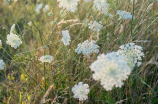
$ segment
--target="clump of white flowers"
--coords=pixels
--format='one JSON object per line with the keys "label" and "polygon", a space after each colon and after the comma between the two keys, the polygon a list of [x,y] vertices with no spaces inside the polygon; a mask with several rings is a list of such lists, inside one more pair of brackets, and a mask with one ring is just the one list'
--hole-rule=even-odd
{"label": "clump of white flowers", "polygon": [[[123,11],[117,10],[117,14],[121,17],[119,18],[126,19],[132,19],[132,16],[130,12]],[[134,15],[133,18],[135,19]]]}
{"label": "clump of white flowers", "polygon": [[100,31],[103,27],[104,26],[100,24],[96,21],[92,22],[92,21],[88,24],[90,29],[94,31]]}
{"label": "clump of white flowers", "polygon": [[50,55],[46,55],[41,57],[40,56],[39,62],[40,60],[43,64],[45,62],[52,63],[52,62],[54,59],[54,57]]}
{"label": "clump of white flowers", "polygon": [[71,12],[75,12],[76,9],[77,11],[77,7],[78,3],[77,2],[81,0],[57,0],[59,3],[59,8],[61,8],[66,9],[66,10]]}
{"label": "clump of white flowers", "polygon": [[5,63],[4,62],[1,58],[0,63],[0,70],[3,70],[4,68]]}
{"label": "clump of white flowers", "polygon": [[79,82],[77,86],[77,83],[72,89],[73,94],[74,92],[74,98],[79,98],[80,102],[81,101],[88,99],[88,93],[90,92],[88,84],[83,84],[83,82]]}
{"label": "clump of white flowers", "polygon": [[40,12],[41,7],[42,9],[43,4],[41,3],[39,4],[38,4],[35,10],[38,15]]}
{"label": "clump of white flowers", "polygon": [[86,39],[83,43],[79,43],[76,49],[75,48],[75,52],[77,52],[79,54],[83,53],[81,54],[89,56],[89,54],[94,53],[92,52],[98,53],[99,52],[99,48],[98,50],[99,46],[95,44],[97,42],[93,40],[90,41],[90,42],[87,40]]}
{"label": "clump of white flowers", "polygon": [[43,7],[43,12],[47,12],[50,8],[49,5],[45,5],[44,9]]}
{"label": "clump of white flowers", "polygon": [[67,30],[63,30],[62,32],[62,36],[63,36],[61,40],[64,44],[65,46],[70,44],[69,41],[71,41],[70,34],[69,36],[69,31]]}
{"label": "clump of white flowers", "polygon": [[107,54],[102,54],[98,56],[96,61],[93,62],[90,66],[91,71],[95,71],[94,72],[93,76],[94,80],[99,81],[101,81],[101,84],[107,91],[112,90],[112,87],[121,87],[123,84],[122,80],[123,81],[127,79],[129,74],[130,74],[132,69],[128,66],[126,60],[125,62],[125,57],[122,55],[117,55],[116,52],[112,52]]}
{"label": "clump of white flowers", "polygon": [[32,26],[32,22],[31,21],[27,23],[29,24],[27,25]]}
{"label": "clump of white flowers", "polygon": [[7,35],[7,39],[6,43],[8,44],[15,49],[17,49],[17,47],[21,46],[19,45],[23,43],[22,42],[19,37],[18,35],[11,33]]}
{"label": "clump of white flowers", "polygon": [[142,60],[142,57],[144,57],[144,53],[141,51],[143,50],[141,46],[135,45],[135,43],[127,43],[129,44],[121,45],[119,51],[118,49],[117,54],[120,54],[125,56],[126,58],[126,60],[128,64],[131,68],[135,67],[136,64],[138,67],[142,64],[141,63],[140,61]]}
{"label": "clump of white flowers", "polygon": [[108,13],[109,7],[109,3],[108,5],[107,0],[94,0],[94,7],[96,7],[100,12],[105,14]]}

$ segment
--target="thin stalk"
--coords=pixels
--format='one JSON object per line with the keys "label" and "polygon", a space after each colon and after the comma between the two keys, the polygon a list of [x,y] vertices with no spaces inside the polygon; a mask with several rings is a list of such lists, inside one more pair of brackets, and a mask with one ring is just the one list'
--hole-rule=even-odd
{"label": "thin stalk", "polygon": [[132,31],[133,29],[132,25],[133,25],[134,13],[135,0],[133,0],[133,10],[131,23],[131,37],[133,35]]}

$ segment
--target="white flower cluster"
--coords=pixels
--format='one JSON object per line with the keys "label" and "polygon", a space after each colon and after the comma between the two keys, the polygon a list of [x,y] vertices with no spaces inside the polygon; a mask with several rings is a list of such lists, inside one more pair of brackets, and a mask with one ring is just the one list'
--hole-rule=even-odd
{"label": "white flower cluster", "polygon": [[11,33],[7,35],[7,39],[6,43],[10,45],[12,46],[10,47],[14,47],[12,48],[17,49],[17,47],[19,47],[21,43],[22,45],[22,42],[19,37],[18,35]]}
{"label": "white flower cluster", "polygon": [[91,71],[95,71],[94,72],[93,76],[94,80],[101,81],[101,85],[108,91],[108,90],[112,90],[112,87],[121,87],[123,84],[122,80],[123,81],[127,79],[129,74],[130,74],[132,69],[128,66],[126,60],[125,62],[125,57],[122,55],[117,55],[116,52],[112,52],[107,54],[102,54],[98,56],[96,61],[91,64],[90,67]]}
{"label": "white flower cluster", "polygon": [[65,30],[62,31],[62,36],[63,36],[61,40],[64,44],[65,46],[70,44],[69,41],[71,41],[70,34],[69,36],[69,31]]}
{"label": "white flower cluster", "polygon": [[120,54],[125,56],[126,58],[126,60],[128,64],[131,68],[134,68],[136,64],[138,67],[141,65],[141,62],[138,62],[142,60],[142,57],[144,57],[144,53],[142,51],[142,47],[137,45],[134,44],[136,43],[127,43],[129,44],[121,45],[120,48],[117,52],[117,54]]}
{"label": "white flower cluster", "polygon": [[54,57],[50,55],[46,55],[41,57],[40,56],[39,62],[40,60],[43,64],[45,62],[52,63],[52,62],[54,59]]}
{"label": "white flower cluster", "polygon": [[94,7],[96,7],[100,12],[105,14],[108,13],[109,7],[109,3],[108,5],[107,0],[94,0]]}
{"label": "white flower cluster", "polygon": [[94,53],[92,52],[98,53],[99,52],[99,48],[98,50],[99,46],[95,44],[97,42],[93,40],[92,39],[89,43],[88,40],[86,40],[82,43],[83,44],[79,43],[77,49],[76,47],[75,52],[77,52],[79,54],[83,53],[81,54],[89,56],[89,54]]}
{"label": "white flower cluster", "polygon": [[4,68],[5,63],[4,62],[1,58],[0,63],[0,70],[3,70]]}
{"label": "white flower cluster", "polygon": [[[130,12],[123,11],[117,10],[117,14],[121,17],[119,18],[126,19],[132,19],[132,16]],[[133,17],[134,19],[136,18],[134,17]]]}
{"label": "white flower cluster", "polygon": [[90,29],[94,31],[100,31],[103,27],[104,26],[100,24],[96,21],[92,22],[92,21],[88,24]]}
{"label": "white flower cluster", "polygon": [[79,82],[77,86],[77,83],[72,89],[73,94],[74,92],[74,98],[79,98],[80,101],[88,99],[88,93],[90,92],[88,84],[83,84],[83,82]]}
{"label": "white flower cluster", "polygon": [[40,4],[38,4],[35,10],[37,14],[39,14],[41,9],[43,5],[41,2]]}
{"label": "white flower cluster", "polygon": [[81,0],[57,0],[59,3],[59,8],[61,8],[66,9],[66,10],[71,12],[75,12],[75,11],[77,8],[78,3],[77,2]]}
{"label": "white flower cluster", "polygon": [[47,12],[50,8],[49,5],[45,5],[44,9],[43,7],[43,12]]}

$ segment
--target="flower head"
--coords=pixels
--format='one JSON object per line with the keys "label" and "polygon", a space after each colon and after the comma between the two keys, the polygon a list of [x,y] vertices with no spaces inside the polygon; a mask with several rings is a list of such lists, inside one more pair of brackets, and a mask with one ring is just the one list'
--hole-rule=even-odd
{"label": "flower head", "polygon": [[65,30],[63,31],[62,32],[62,36],[63,36],[61,40],[64,44],[65,46],[70,44],[69,41],[71,41],[70,34],[69,36],[69,31]]}
{"label": "flower head", "polygon": [[5,63],[4,62],[1,58],[0,63],[0,70],[3,70],[4,68]]}
{"label": "flower head", "polygon": [[12,48],[17,49],[17,47],[19,47],[21,43],[22,45],[22,42],[19,37],[18,35],[11,33],[7,35],[7,39],[6,43],[10,45],[12,46],[10,47],[14,47]]}
{"label": "flower head", "polygon": [[94,31],[100,31],[103,27],[104,26],[100,24],[96,21],[92,22],[91,20],[91,23],[88,24],[90,29]]}
{"label": "flower head", "polygon": [[59,8],[62,8],[63,6],[63,9],[67,9],[66,10],[71,12],[75,12],[76,8],[77,10],[77,4],[78,6],[77,2],[81,0],[57,0],[59,3]]}
{"label": "flower head", "polygon": [[141,63],[140,61],[142,60],[142,57],[144,57],[144,53],[141,51],[143,50],[141,46],[135,45],[135,43],[127,43],[129,44],[121,45],[119,51],[118,49],[117,54],[119,54],[124,55],[129,66],[133,68],[133,66],[134,68],[136,64],[138,67],[142,64]]}
{"label": "flower head", "polygon": [[79,98],[80,101],[88,99],[88,93],[90,92],[88,84],[83,84],[83,82],[79,82],[77,86],[77,83],[72,89],[73,94],[74,92],[74,98]]}
{"label": "flower head", "polygon": [[93,40],[92,39],[89,43],[88,40],[86,40],[82,43],[83,44],[79,43],[77,49],[76,47],[75,52],[77,52],[79,54],[83,53],[81,54],[86,55],[87,55],[87,56],[92,53],[94,52],[97,53],[99,52],[99,48],[98,50],[99,46],[95,44],[97,42]]}
{"label": "flower head", "polygon": [[52,62],[54,59],[54,57],[50,55],[46,55],[41,57],[40,56],[39,62],[40,60],[43,64],[45,62],[52,63]]}
{"label": "flower head", "polygon": [[101,85],[108,91],[108,90],[112,90],[112,87],[120,87],[124,84],[123,83],[122,81],[128,78],[129,73],[130,75],[131,70],[132,69],[128,66],[126,60],[125,62],[125,57],[122,55],[117,55],[116,52],[112,52],[107,54],[102,54],[98,56],[96,61],[93,62],[90,66],[91,71],[95,71],[94,72],[93,76],[94,80],[101,81]]}
{"label": "flower head", "polygon": [[35,10],[38,15],[40,12],[41,7],[42,9],[43,4],[41,3],[39,4],[38,4]]}
{"label": "flower head", "polygon": [[32,26],[32,22],[31,21],[27,23],[29,26]]}
{"label": "flower head", "polygon": [[[121,17],[119,18],[128,19],[132,19],[132,16],[130,12],[123,11],[117,10],[117,14]],[[135,18],[134,16],[133,18]]]}
{"label": "flower head", "polygon": [[44,12],[46,12],[50,9],[49,5],[45,5],[45,7],[43,9]]}
{"label": "flower head", "polygon": [[108,13],[109,7],[109,3],[108,5],[107,0],[94,0],[94,7],[96,7],[100,12],[105,14]]}

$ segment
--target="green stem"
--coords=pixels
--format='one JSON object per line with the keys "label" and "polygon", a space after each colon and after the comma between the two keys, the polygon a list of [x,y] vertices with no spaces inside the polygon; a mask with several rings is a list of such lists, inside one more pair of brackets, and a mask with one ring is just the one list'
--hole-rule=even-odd
{"label": "green stem", "polygon": [[133,35],[132,31],[133,29],[132,25],[133,25],[134,13],[134,5],[135,7],[134,3],[135,5],[135,0],[133,0],[133,10],[131,23],[131,37]]}

